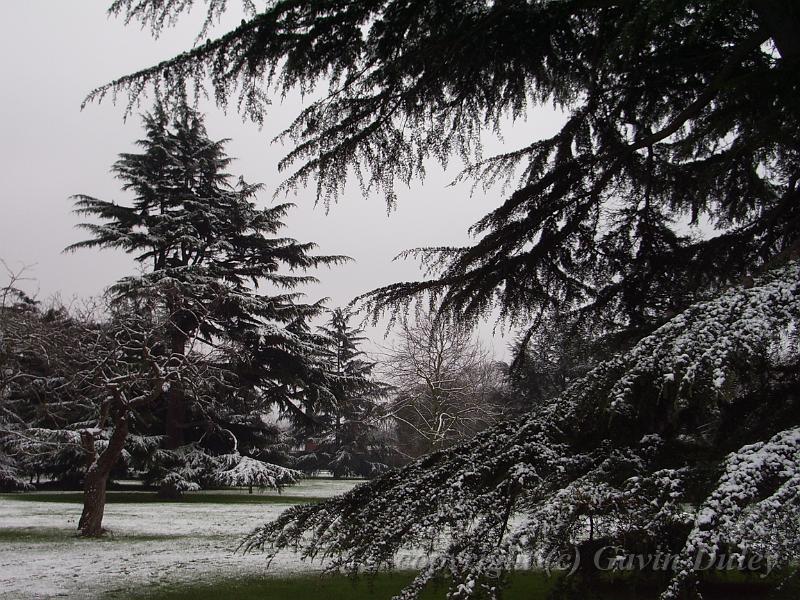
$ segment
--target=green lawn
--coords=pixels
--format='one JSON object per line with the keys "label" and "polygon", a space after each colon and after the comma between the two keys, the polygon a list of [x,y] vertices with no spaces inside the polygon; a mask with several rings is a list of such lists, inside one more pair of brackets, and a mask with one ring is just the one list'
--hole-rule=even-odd
{"label": "green lawn", "polygon": [[[301,496],[236,493],[185,493],[182,498],[174,500],[160,498],[156,492],[136,491],[108,491],[107,496],[107,503],[187,503],[222,504],[300,504],[321,502],[323,498]],[[83,492],[42,492],[26,493],[28,492],[0,494],[1,499],[44,502],[83,503]]]}
{"label": "green lawn", "polygon": [[[310,575],[302,576],[250,578],[238,580],[220,580],[183,587],[161,588],[156,592],[145,591],[127,598],[131,600],[339,600],[389,600],[413,579],[413,574],[406,572],[381,573],[373,578],[362,577],[354,579],[344,575]],[[539,574],[530,574],[517,578],[506,597],[510,600],[534,600],[545,597],[555,581]],[[426,600],[436,600],[445,598],[445,585],[439,584],[426,591],[422,597]]]}
{"label": "green lawn", "polygon": [[33,527],[21,527],[19,528],[0,528],[0,544],[7,543],[21,543],[29,545],[36,544],[64,544],[95,543],[99,542],[120,544],[134,542],[168,541],[180,536],[170,535],[130,534],[120,534],[108,535],[101,538],[86,539],[79,537],[76,529]]}
{"label": "green lawn", "polygon": [[73,538],[77,537],[77,531],[71,532],[63,529],[39,527],[33,527],[29,528],[0,528],[0,544],[5,543],[21,542],[26,543],[53,543],[69,541]]}
{"label": "green lawn", "polygon": [[[156,591],[144,590],[132,596],[125,596],[127,600],[389,600],[412,580],[414,574],[407,572],[381,573],[374,577],[353,579],[344,575],[315,575],[212,580],[190,586],[161,588]],[[556,575],[550,576],[542,572],[517,572],[503,595],[504,600],[548,600],[552,598],[577,598],[581,600],[657,600],[660,590],[652,586],[643,585],[635,586],[628,581],[618,579],[614,581],[602,580],[589,586],[578,586],[575,579],[561,579]],[[704,598],[711,600],[763,600],[769,598],[784,600],[796,600],[800,595],[796,583],[779,593],[770,595],[763,581],[756,579],[743,580],[735,576],[708,582],[703,588]],[[423,600],[444,600],[446,589],[442,582],[426,590],[422,596]],[[566,595],[553,595],[559,586]]]}

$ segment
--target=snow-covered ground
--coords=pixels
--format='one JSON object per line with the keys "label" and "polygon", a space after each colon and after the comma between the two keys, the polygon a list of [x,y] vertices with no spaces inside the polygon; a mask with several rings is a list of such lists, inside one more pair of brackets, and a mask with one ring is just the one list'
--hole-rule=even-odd
{"label": "snow-covered ground", "polygon": [[[277,496],[281,495],[299,497],[329,497],[345,493],[361,482],[361,480],[333,479],[322,479],[309,478],[302,480],[297,484],[283,488],[281,492],[274,490],[265,490],[257,493],[264,495]],[[226,492],[212,491],[207,493],[216,494],[225,493],[242,494],[242,490],[230,490]],[[201,491],[197,494],[203,494],[207,492]]]}
{"label": "snow-covered ground", "polygon": [[[112,503],[107,505],[103,524],[114,534],[102,540],[87,540],[74,537],[81,508],[80,503],[62,503],[15,500],[3,497],[0,503],[0,598],[17,600],[40,598],[118,598],[137,590],[175,583],[195,583],[218,578],[266,573],[264,556],[257,554],[244,555],[233,552],[242,536],[261,523],[277,517],[289,504]],[[284,494],[293,496],[322,497],[339,494],[353,487],[354,481],[307,480],[286,490]],[[277,557],[268,572],[277,574],[311,570],[320,566],[303,563],[293,553]]]}

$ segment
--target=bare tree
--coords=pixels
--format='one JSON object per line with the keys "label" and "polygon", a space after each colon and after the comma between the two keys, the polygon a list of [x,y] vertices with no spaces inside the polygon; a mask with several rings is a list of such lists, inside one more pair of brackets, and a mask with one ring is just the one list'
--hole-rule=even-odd
{"label": "bare tree", "polygon": [[400,323],[399,339],[386,354],[382,363],[384,378],[394,386],[395,392],[389,405],[388,416],[396,421],[401,450],[412,457],[443,448],[469,437],[496,421],[504,412],[501,390],[504,379],[503,369],[473,337],[470,329],[440,320],[427,313],[420,313],[413,322],[406,319]]}
{"label": "bare tree", "polygon": [[83,464],[84,505],[78,528],[83,536],[101,536],[107,484],[113,468],[119,463],[129,439],[131,420],[137,412],[152,410],[172,385],[181,385],[201,401],[208,401],[227,376],[209,355],[198,350],[186,354],[178,364],[165,342],[163,320],[170,317],[140,306],[102,304],[70,310],[57,305],[45,310],[26,301],[10,302],[11,293],[5,287],[0,292],[5,302],[0,308],[0,374],[0,451],[7,465],[8,483],[20,485],[22,474],[29,475],[38,462],[63,460],[64,455],[76,456]]}
{"label": "bare tree", "polygon": [[154,336],[150,317],[133,311],[128,314],[117,314],[106,320],[94,320],[89,314],[71,314],[61,306],[43,310],[20,304],[3,306],[0,324],[4,346],[2,358],[4,427],[2,432],[4,452],[24,470],[43,457],[57,455],[67,449],[74,455],[85,457],[84,507],[79,526],[82,535],[93,536],[101,534],[107,481],[112,469],[120,459],[128,436],[130,414],[151,403],[174,374],[167,372],[160,339]]}
{"label": "bare tree", "polygon": [[14,355],[7,331],[6,323],[12,314],[23,311],[33,305],[32,301],[19,287],[20,282],[26,279],[24,275],[26,268],[13,269],[1,258],[0,265],[5,273],[6,285],[0,289],[0,488],[25,488],[28,484],[21,478],[18,461],[8,450],[8,445],[14,442],[14,435],[22,422],[11,397],[11,390],[20,377],[18,369],[13,368]]}
{"label": "bare tree", "polygon": [[[168,361],[172,357],[164,357],[159,347],[162,342],[153,336],[153,330],[134,315],[129,315],[103,334],[101,351],[88,354],[89,361],[78,375],[94,388],[88,394],[99,399],[99,413],[95,427],[84,427],[78,431],[81,446],[85,453],[87,466],[84,478],[84,506],[78,527],[83,536],[101,535],[107,483],[112,469],[121,457],[129,432],[131,414],[151,404],[160,398],[164,389],[168,389],[178,372],[174,368],[168,369]],[[106,441],[98,451],[99,440]]]}

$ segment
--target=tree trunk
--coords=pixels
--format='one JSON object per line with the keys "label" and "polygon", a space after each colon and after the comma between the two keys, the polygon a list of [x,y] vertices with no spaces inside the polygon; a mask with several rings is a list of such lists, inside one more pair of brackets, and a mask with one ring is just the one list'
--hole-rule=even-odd
{"label": "tree trunk", "polygon": [[98,457],[95,450],[95,436],[91,431],[85,430],[81,432],[81,442],[88,455],[87,459],[88,465],[84,481],[84,504],[78,527],[81,536],[88,537],[98,537],[104,533],[102,523],[106,498],[106,488],[108,479],[112,469],[120,458],[128,433],[127,411],[121,407],[115,421],[115,426],[107,447]]}
{"label": "tree trunk", "polygon": [[86,473],[84,485],[84,502],[82,514],[78,526],[81,536],[88,537],[100,537],[104,532],[102,523],[106,498],[106,490],[108,474],[104,474],[96,469],[91,469]]}
{"label": "tree trunk", "polygon": [[174,449],[184,445],[185,440],[184,435],[185,411],[185,396],[182,388],[179,383],[173,381],[170,385],[170,388],[166,394],[166,434],[165,447],[169,449]]}
{"label": "tree trunk", "polygon": [[[184,431],[186,416],[185,394],[183,387],[179,381],[172,380],[166,394],[166,417],[165,432],[166,436],[165,447],[169,449],[175,449],[185,444]],[[171,351],[172,355],[169,366],[178,368],[184,359],[186,348],[187,336],[175,327],[171,333]]]}

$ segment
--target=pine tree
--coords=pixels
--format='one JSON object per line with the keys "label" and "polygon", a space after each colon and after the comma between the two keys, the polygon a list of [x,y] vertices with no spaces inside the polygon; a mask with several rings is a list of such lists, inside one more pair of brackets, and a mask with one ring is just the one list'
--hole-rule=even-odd
{"label": "pine tree", "polygon": [[[193,427],[195,441],[210,428],[232,436],[223,423],[230,420],[230,408],[249,398],[255,402],[239,416],[252,419],[267,405],[291,403],[288,386],[307,388],[325,382],[310,383],[306,347],[316,343],[299,324],[319,313],[322,305],[302,303],[298,287],[316,280],[311,276],[283,271],[303,271],[344,261],[346,257],[313,255],[314,245],[275,235],[283,226],[281,219],[292,205],[284,204],[258,210],[252,201],[262,185],[235,181],[224,171],[231,160],[223,151],[226,140],[210,141],[199,114],[185,107],[173,120],[161,109],[143,117],[147,137],[139,141],[142,153],[122,154],[112,170],[134,196],[129,206],[82,195],[75,197],[77,212],[100,219],[100,223],[82,224],[92,237],[67,248],[119,248],[129,253],[146,269],[143,275],[121,278],[111,289],[117,301],[136,300],[143,309],[164,313],[168,324],[164,334],[169,349],[171,368],[180,369],[192,343],[225,350],[228,371],[238,374],[238,382],[219,390],[222,401],[200,409],[192,404],[179,378],[165,393],[165,451],[159,455],[168,463],[181,464],[187,455],[187,449],[171,454],[188,442],[186,429]],[[171,485],[176,493],[195,484],[168,467],[163,476],[180,485]],[[269,286],[272,295],[258,295],[259,286]],[[257,394],[237,391],[240,386],[259,389]],[[235,438],[226,450],[235,454],[239,445]]]}
{"label": "pine tree", "polygon": [[[570,315],[594,326],[598,334],[627,329],[639,338],[679,311],[794,250],[799,237],[796,139],[800,128],[794,105],[799,82],[800,48],[793,33],[800,25],[800,14],[794,3],[775,0],[647,3],[639,0],[589,1],[457,1],[419,5],[387,0],[379,2],[272,3],[230,32],[149,69],[128,75],[91,93],[89,101],[120,92],[134,102],[150,87],[179,103],[192,88],[208,85],[220,105],[235,100],[247,116],[260,123],[268,112],[270,83],[284,91],[329,82],[329,93],[302,111],[284,133],[295,145],[281,167],[297,166],[285,183],[288,190],[316,177],[319,200],[328,201],[340,194],[349,172],[358,172],[365,188],[382,192],[390,203],[395,202],[394,184],[423,176],[427,157],[446,163],[454,153],[469,162],[462,176],[482,185],[519,180],[517,190],[471,229],[479,239],[470,247],[425,249],[411,253],[431,268],[431,280],[387,286],[366,297],[374,311],[392,310],[427,292],[442,301],[442,309],[465,319],[478,319],[499,305],[504,315],[519,325],[536,321],[536,315]],[[488,159],[481,156],[483,130],[501,131],[508,119],[522,119],[531,104],[554,104],[567,118],[558,134]],[[110,12],[158,29],[178,19],[190,4],[159,0],[114,0]],[[715,235],[686,234],[688,224],[701,224]],[[225,9],[225,1],[209,0],[209,19]]]}
{"label": "pine tree", "polygon": [[697,303],[624,352],[605,360],[522,420],[504,421],[467,441],[424,457],[339,497],[318,505],[295,508],[252,533],[247,547],[272,553],[301,543],[305,557],[334,556],[332,568],[373,570],[392,565],[400,549],[412,546],[434,549],[427,565],[398,598],[415,599],[430,581],[441,576],[452,583],[449,591],[453,598],[499,598],[499,576],[521,565],[550,568],[544,557],[572,555],[577,547],[583,570],[574,578],[576,598],[597,590],[591,573],[594,555],[604,547],[619,553],[670,556],[675,568],[663,571],[664,600],[697,596],[701,576],[696,567],[721,558],[736,566],[752,559],[775,568],[796,569],[800,513],[800,401],[797,384],[800,356],[796,328],[800,314],[800,267],[795,262],[756,279],[752,286],[732,288],[713,300]]}
{"label": "pine tree", "polygon": [[[428,280],[387,286],[365,297],[371,310],[403,310],[412,299],[430,294],[444,316],[468,322],[497,309],[535,340],[542,323],[558,322],[604,347],[591,370],[522,421],[500,423],[462,444],[434,453],[325,504],[294,509],[250,537],[251,547],[282,548],[300,543],[308,556],[333,555],[341,568],[380,567],[411,543],[441,550],[400,597],[415,598],[426,581],[444,573],[452,582],[452,597],[498,597],[497,575],[518,553],[533,560],[576,544],[583,553],[608,543],[628,550],[664,548],[680,556],[662,597],[696,596],[698,578],[691,565],[697,557],[766,555],[788,567],[796,560],[800,450],[797,335],[800,172],[797,98],[800,87],[800,11],[796,3],[778,0],[645,2],[640,0],[520,0],[412,3],[389,0],[359,4],[337,0],[321,3],[272,2],[229,33],[151,68],[122,78],[91,93],[89,100],[121,92],[133,102],[150,86],[175,101],[209,81],[219,103],[234,101],[256,122],[264,119],[271,83],[283,91],[330,82],[329,93],[302,111],[284,132],[296,144],[281,166],[297,165],[285,184],[289,189],[316,177],[318,197],[327,202],[340,194],[351,168],[365,186],[395,201],[394,184],[422,177],[429,157],[446,164],[455,155],[468,162],[462,175],[479,185],[514,184],[516,189],[471,229],[477,240],[466,247],[413,250],[430,273]],[[566,115],[558,133],[494,157],[482,157],[482,132],[502,130],[535,104],[552,104]],[[179,17],[189,4],[162,0],[115,0],[111,11],[159,28]],[[208,0],[211,17],[225,8],[223,0]]]}
{"label": "pine tree", "polygon": [[317,328],[326,340],[322,355],[326,368],[330,395],[327,403],[320,405],[311,429],[300,429],[302,440],[306,445],[306,451],[300,458],[299,467],[309,471],[328,470],[336,477],[349,476],[372,477],[386,470],[391,449],[379,400],[386,394],[386,385],[376,379],[373,374],[375,363],[366,360],[360,346],[367,338],[363,336],[363,330],[350,324],[352,314],[341,308],[330,310],[328,324]]}

